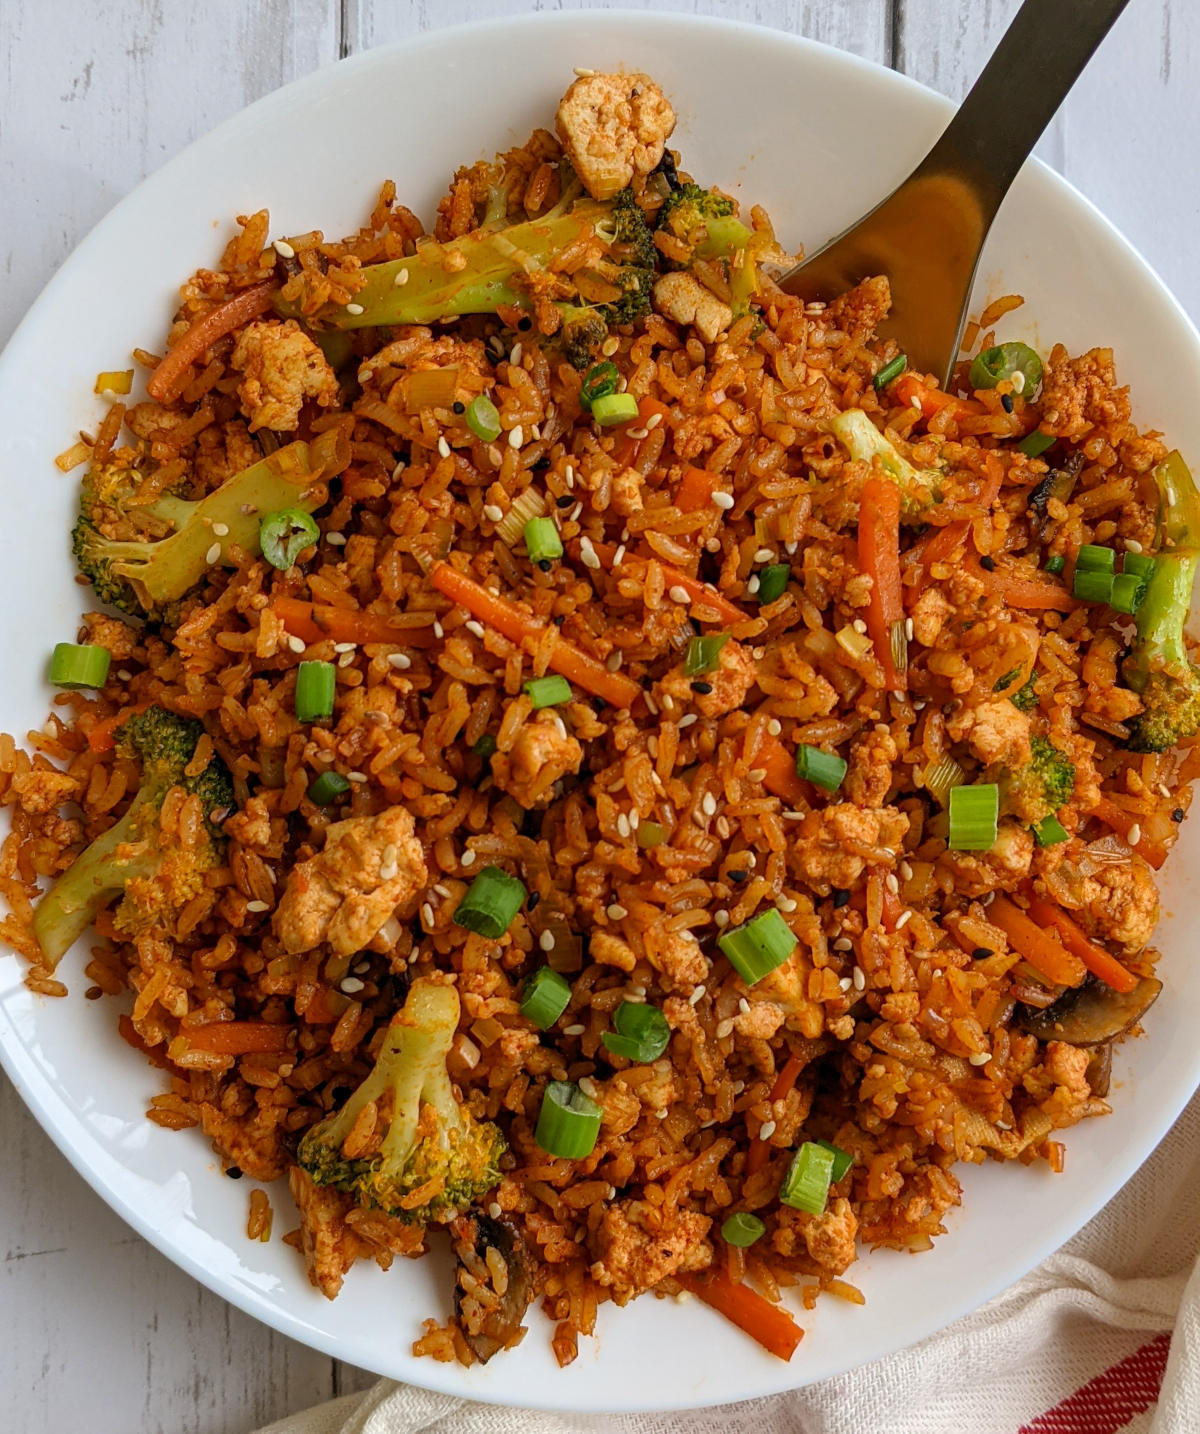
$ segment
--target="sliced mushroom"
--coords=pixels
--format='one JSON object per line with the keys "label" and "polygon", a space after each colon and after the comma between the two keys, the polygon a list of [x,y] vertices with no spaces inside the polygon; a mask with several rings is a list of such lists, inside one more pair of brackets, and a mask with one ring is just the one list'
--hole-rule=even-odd
{"label": "sliced mushroom", "polygon": [[1093,1047],[1085,1074],[1088,1084],[1093,1096],[1102,1099],[1108,1095],[1111,1081],[1112,1055],[1113,1041],[1108,1041]]}
{"label": "sliced mushroom", "polygon": [[1074,450],[1065,460],[1060,468],[1050,470],[1031,492],[1028,499],[1028,506],[1035,516],[1035,532],[1040,536],[1046,528],[1048,519],[1047,509],[1050,499],[1056,499],[1065,504],[1069,499],[1086,461],[1083,453]]}
{"label": "sliced mushroom", "polygon": [[1120,1036],[1144,1016],[1162,989],[1162,982],[1153,977],[1145,977],[1128,993],[1120,993],[1094,978],[1078,988],[1066,991],[1054,1004],[1043,1010],[1020,1005],[1013,1019],[1020,1028],[1044,1041],[1055,1040],[1082,1047],[1096,1046]]}
{"label": "sliced mushroom", "polygon": [[533,1294],[533,1268],[522,1233],[514,1221],[471,1212],[455,1220],[451,1226],[456,1264],[455,1315],[463,1335],[476,1358],[483,1364],[500,1351],[517,1343],[523,1331],[523,1320]]}

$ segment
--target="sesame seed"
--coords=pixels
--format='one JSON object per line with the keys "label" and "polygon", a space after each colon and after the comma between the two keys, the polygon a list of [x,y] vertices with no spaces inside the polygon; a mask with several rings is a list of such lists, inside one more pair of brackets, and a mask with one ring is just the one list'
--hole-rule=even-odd
{"label": "sesame seed", "polygon": [[402,671],[411,669],[412,664],[411,659],[407,654],[398,652],[388,654],[387,659],[388,664],[394,668]]}
{"label": "sesame seed", "polygon": [[713,503],[719,508],[726,511],[732,509],[735,504],[735,499],[732,495],[723,491],[717,491],[713,493]]}
{"label": "sesame seed", "polygon": [[491,1219],[499,1219],[503,1213],[502,1208],[498,1202],[494,1201],[488,1205],[488,1213]]}
{"label": "sesame seed", "polygon": [[672,586],[669,590],[668,594],[671,599],[677,603],[686,604],[690,603],[690,598],[686,588],[678,584]]}
{"label": "sesame seed", "polygon": [[517,425],[508,434],[508,443],[509,447],[515,450],[520,448],[523,443],[524,434],[521,425]]}
{"label": "sesame seed", "polygon": [[351,771],[346,774],[348,780],[354,783],[366,783],[369,779],[364,773],[356,771]]}
{"label": "sesame seed", "polygon": [[228,535],[229,531],[228,525],[222,522],[214,522],[212,525],[212,531],[215,536],[222,537]]}
{"label": "sesame seed", "polygon": [[[585,546],[581,544],[581,557],[585,566],[593,570],[599,570],[602,565],[598,556],[589,544]],[[585,538],[584,543],[588,542]]]}
{"label": "sesame seed", "polygon": [[796,900],[785,896],[779,896],[777,903],[778,907],[782,912],[790,914],[796,910],[797,906]]}
{"label": "sesame seed", "polygon": [[590,1077],[584,1076],[577,1081],[580,1090],[586,1095],[593,1098],[597,1092],[596,1082]]}
{"label": "sesame seed", "polygon": [[337,664],[339,668],[345,668],[353,663],[355,655],[353,651],[342,652],[338,657]]}
{"label": "sesame seed", "polygon": [[806,814],[798,811],[790,810],[782,812],[783,819],[791,821],[803,821]]}
{"label": "sesame seed", "polygon": [[401,287],[407,283],[409,279],[409,270],[403,267],[395,276],[393,282],[396,287]]}
{"label": "sesame seed", "polygon": [[219,561],[221,554],[221,545],[215,542],[207,551],[205,560],[207,564],[213,564]]}
{"label": "sesame seed", "polygon": [[718,1039],[724,1039],[733,1033],[734,1025],[732,1018],[726,1018],[719,1023],[716,1028],[716,1035]]}
{"label": "sesame seed", "polygon": [[608,655],[605,661],[606,670],[610,672],[615,672],[620,669],[622,662],[622,654],[619,650]]}
{"label": "sesame seed", "polygon": [[626,545],[621,543],[614,554],[613,566],[619,566],[626,555]]}
{"label": "sesame seed", "polygon": [[767,563],[772,561],[775,555],[773,550],[764,547],[757,550],[754,554],[754,561],[761,563]]}
{"label": "sesame seed", "polygon": [[986,1065],[992,1058],[991,1054],[986,1052],[973,1053],[969,1057],[969,1062],[972,1066],[979,1067]]}
{"label": "sesame seed", "polygon": [[504,518],[503,510],[498,506],[494,504],[486,504],[483,509],[483,516],[491,522],[498,523]]}
{"label": "sesame seed", "polygon": [[331,532],[325,534],[325,538],[328,543],[333,546],[344,546],[347,542],[345,535],[340,532]]}
{"label": "sesame seed", "polygon": [[852,979],[855,989],[860,991],[864,989],[866,984],[865,974],[859,966],[854,966],[852,973]]}
{"label": "sesame seed", "polygon": [[681,717],[677,725],[679,730],[681,731],[699,721],[697,714],[693,713],[688,713]]}
{"label": "sesame seed", "polygon": [[1019,369],[1013,372],[1010,376],[1010,380],[1013,392],[1018,395],[1022,393],[1026,384],[1025,374]]}
{"label": "sesame seed", "polygon": [[911,918],[913,914],[911,910],[904,910],[896,921],[894,930],[899,931],[906,925]]}
{"label": "sesame seed", "polygon": [[910,401],[910,404],[918,413],[922,411],[921,401],[919,395],[914,394]]}
{"label": "sesame seed", "polygon": [[911,865],[907,860],[901,862],[899,870],[901,878],[905,881],[911,880],[913,873]]}
{"label": "sesame seed", "polygon": [[574,484],[575,476],[572,464],[566,464],[564,471],[564,480],[568,488],[572,488]]}
{"label": "sesame seed", "polygon": [[[767,773],[766,769],[762,768],[753,768],[747,774],[747,779],[753,782],[761,782],[765,780]],[[753,858],[749,864],[753,865]]]}
{"label": "sesame seed", "polygon": [[354,651],[356,644],[348,642],[341,642],[333,644],[333,651],[340,654]]}
{"label": "sesame seed", "polygon": [[421,917],[423,924],[427,927],[432,927],[434,923],[434,916],[433,909],[430,903],[426,902],[421,906]]}
{"label": "sesame seed", "polygon": [[863,619],[857,618],[852,623],[853,629],[860,634],[865,634],[867,631],[867,624]]}
{"label": "sesame seed", "polygon": [[464,868],[468,868],[474,864],[477,859],[477,855],[475,851],[468,848],[462,854],[460,858],[460,865]]}
{"label": "sesame seed", "polygon": [[249,912],[260,913],[269,910],[268,903],[258,900],[253,900],[246,903],[246,910]]}
{"label": "sesame seed", "polygon": [[632,830],[636,831],[640,825],[641,817],[639,812],[634,808],[629,814],[629,822]]}
{"label": "sesame seed", "polygon": [[1133,847],[1138,845],[1142,834],[1140,824],[1135,822],[1129,827],[1126,838],[1129,845]]}
{"label": "sesame seed", "polygon": [[[120,680],[127,682],[132,680],[133,673],[123,668],[117,670],[117,675]],[[54,731],[49,729],[51,724],[47,723],[47,735],[55,735]]]}
{"label": "sesame seed", "polygon": [[473,618],[464,623],[466,630],[470,632],[478,638],[482,639],[485,635],[485,630],[482,624]]}
{"label": "sesame seed", "polygon": [[905,620],[905,628],[906,640],[912,641],[914,637],[914,626],[913,619],[910,617]]}
{"label": "sesame seed", "polygon": [[[662,1120],[666,1118],[668,1114],[668,1110],[665,1108],[655,1110],[654,1115],[656,1119]],[[680,1291],[681,1294],[686,1294],[686,1291]],[[678,1294],[675,1298],[679,1303]]]}
{"label": "sesame seed", "polygon": [[576,66],[572,68],[574,73],[578,78],[589,78],[594,76],[596,72],[594,69]]}
{"label": "sesame seed", "polygon": [[1125,544],[1125,550],[1139,554],[1143,552],[1143,545],[1138,541],[1134,539],[1126,539]]}
{"label": "sesame seed", "polygon": [[849,938],[843,936],[836,939],[833,943],[833,950],[846,951],[852,950],[853,944]]}
{"label": "sesame seed", "polygon": [[398,481],[407,466],[406,460],[400,458],[395,465],[392,471],[391,478],[393,482]]}
{"label": "sesame seed", "polygon": [[706,986],[700,983],[693,991],[688,999],[688,1004],[694,1007],[706,995]]}
{"label": "sesame seed", "polygon": [[582,1023],[576,1023],[563,1028],[563,1034],[569,1036],[578,1036],[583,1034],[586,1028]]}
{"label": "sesame seed", "polygon": [[717,910],[714,914],[714,923],[718,929],[724,928],[729,922],[731,918],[728,910],[722,908]]}
{"label": "sesame seed", "polygon": [[623,838],[628,838],[631,833],[631,829],[628,815],[621,813],[617,816],[616,827],[619,835]]}
{"label": "sesame seed", "polygon": [[439,435],[437,445],[437,449],[440,457],[444,459],[451,457],[451,451],[448,443],[443,435]]}
{"label": "sesame seed", "polygon": [[612,903],[607,906],[606,910],[606,914],[609,919],[615,921],[623,920],[628,914],[627,908],[618,903]]}
{"label": "sesame seed", "polygon": [[397,864],[394,861],[390,863],[381,864],[379,871],[379,878],[381,882],[389,882],[395,879],[399,869]]}
{"label": "sesame seed", "polygon": [[444,898],[448,898],[451,894],[450,889],[443,883],[436,883],[432,888],[435,893]]}
{"label": "sesame seed", "polygon": [[706,540],[704,545],[706,550],[711,553],[717,553],[721,551],[721,543],[718,537],[713,537]]}
{"label": "sesame seed", "polygon": [[354,994],[364,989],[364,984],[363,980],[355,976],[347,976],[340,982],[340,990],[347,994]]}
{"label": "sesame seed", "polygon": [[839,984],[839,989],[843,992],[850,990],[853,984],[851,978],[845,977],[840,979]]}
{"label": "sesame seed", "polygon": [[273,242],[273,247],[278,255],[283,258],[287,259],[295,257],[295,250],[286,240],[278,239]]}
{"label": "sesame seed", "polygon": [[439,619],[435,619],[432,625],[434,634],[438,639],[442,639],[444,636],[444,629]]}
{"label": "sesame seed", "polygon": [[899,884],[898,879],[894,873],[889,873],[885,879],[885,885],[888,891],[895,895],[899,889]]}
{"label": "sesame seed", "polygon": [[583,510],[583,501],[578,501],[575,506],[568,515],[568,521],[577,522]]}
{"label": "sesame seed", "polygon": [[544,952],[549,952],[553,950],[555,945],[555,938],[552,930],[546,929],[541,932],[538,939],[540,949]]}
{"label": "sesame seed", "polygon": [[767,728],[768,734],[772,736],[779,736],[782,731],[782,724],[778,719],[772,718],[768,723]]}
{"label": "sesame seed", "polygon": [[287,639],[288,645],[293,652],[300,655],[306,651],[306,644],[300,637],[293,635],[289,635]]}
{"label": "sesame seed", "polygon": [[752,596],[758,593],[760,585],[760,578],[756,575],[752,575],[748,580],[746,585],[747,593]]}
{"label": "sesame seed", "polygon": [[760,1127],[759,1134],[759,1138],[763,1140],[768,1140],[774,1134],[777,1127],[775,1120],[769,1120]]}
{"label": "sesame seed", "polygon": [[351,302],[345,306],[347,313],[356,316],[364,314],[364,307],[360,304]]}

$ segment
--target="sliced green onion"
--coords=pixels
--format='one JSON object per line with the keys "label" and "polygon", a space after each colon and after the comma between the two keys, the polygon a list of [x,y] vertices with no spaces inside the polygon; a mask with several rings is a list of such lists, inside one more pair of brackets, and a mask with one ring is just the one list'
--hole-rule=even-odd
{"label": "sliced green onion", "polygon": [[295,716],[299,721],[306,722],[329,718],[333,713],[336,684],[336,669],[331,662],[307,660],[299,664],[296,681],[294,703]]}
{"label": "sliced green onion", "polygon": [[350,789],[351,784],[347,778],[340,773],[330,770],[319,775],[309,787],[307,795],[314,804],[322,807],[329,804]]}
{"label": "sliced green onion", "polygon": [[626,423],[638,417],[639,411],[637,401],[630,393],[609,393],[601,396],[594,400],[591,406],[591,413],[596,422],[602,426],[615,426]]}
{"label": "sliced green onion", "polygon": [[1085,544],[1079,548],[1076,558],[1076,571],[1115,573],[1115,550],[1108,546]]}
{"label": "sliced green onion", "polygon": [[560,675],[554,674],[524,682],[524,689],[532,702],[534,710],[561,704],[572,700],[573,692],[567,679]]}
{"label": "sliced green onion", "polygon": [[280,570],[286,570],[294,564],[302,551],[319,541],[320,529],[309,513],[299,507],[271,512],[262,518],[259,525],[260,547],[263,555],[272,566]]}
{"label": "sliced green onion", "polygon": [[48,678],[51,684],[65,689],[102,688],[106,681],[111,662],[111,652],[100,645],[86,644],[59,643],[54,646],[49,666]]}
{"label": "sliced green onion", "polygon": [[718,940],[718,945],[747,986],[753,985],[785,962],[797,945],[797,939],[778,910],[771,908],[739,926],[726,931]]}
{"label": "sliced green onion", "polygon": [[569,1003],[571,995],[571,986],[563,976],[546,965],[533,974],[526,983],[520,1005],[520,1012],[543,1031],[549,1029],[561,1016]]}
{"label": "sliced green onion", "polygon": [[973,360],[969,373],[969,382],[974,389],[994,388],[1000,382],[1020,374],[1019,384],[1014,384],[1014,391],[1032,395],[1041,382],[1043,369],[1042,361],[1034,350],[1022,342],[1009,342],[983,351]]}
{"label": "sliced green onion", "polygon": [[1146,580],[1136,574],[1125,573],[1115,576],[1108,604],[1116,611],[1127,614],[1134,614],[1140,606],[1147,590]]}
{"label": "sliced green onion", "polygon": [[823,1140],[819,1140],[814,1143],[833,1154],[833,1162],[831,1172],[831,1183],[837,1183],[842,1179],[853,1165],[855,1160],[854,1156],[829,1142]]}
{"label": "sliced green onion", "polygon": [[581,405],[585,410],[592,411],[596,400],[615,394],[620,380],[620,374],[615,364],[605,361],[594,365],[586,372],[581,383],[579,396]]}
{"label": "sliced green onion", "polygon": [[760,1218],[748,1212],[739,1211],[729,1216],[722,1225],[721,1234],[726,1243],[738,1248],[745,1248],[752,1245],[764,1235],[766,1226]]}
{"label": "sliced green onion", "polygon": [[1155,561],[1153,557],[1141,553],[1125,552],[1123,560],[1122,571],[1126,574],[1131,574],[1148,580],[1153,573],[1155,566]]}
{"label": "sliced green onion", "polygon": [[453,922],[459,926],[492,939],[497,939],[505,933],[526,899],[528,890],[518,878],[495,866],[487,866],[476,876],[453,915]]}
{"label": "sliced green onion", "polygon": [[941,758],[928,763],[923,773],[923,780],[926,787],[943,808],[949,805],[951,790],[961,785],[965,779],[965,772],[959,763],[949,754],[944,754]]}
{"label": "sliced green onion", "polygon": [[835,1159],[834,1154],[825,1146],[805,1141],[796,1151],[780,1188],[779,1199],[782,1204],[815,1215],[822,1214],[826,1207]]}
{"label": "sliced green onion", "polygon": [[971,785],[960,785],[951,789],[949,799],[949,848],[956,850],[989,850],[995,843],[998,831],[999,788],[995,783],[980,783]]}
{"label": "sliced green onion", "polygon": [[623,1001],[615,1010],[612,1017],[613,1032],[605,1032],[601,1038],[605,1048],[612,1053],[638,1063],[648,1063],[658,1059],[666,1049],[670,1039],[670,1026],[661,1009],[648,1004]]}
{"label": "sliced green onion", "polygon": [[692,677],[716,669],[719,664],[720,652],[731,636],[727,633],[719,633],[694,637],[689,640],[684,663],[685,676]]}
{"label": "sliced green onion", "polygon": [[1039,430],[1034,430],[1018,443],[1017,449],[1027,456],[1032,458],[1040,456],[1056,442],[1056,437],[1045,433]]}
{"label": "sliced green onion", "polygon": [[651,849],[661,844],[666,840],[667,834],[666,829],[660,824],[654,821],[642,821],[637,828],[637,845],[644,849]]}
{"label": "sliced green onion", "polygon": [[524,540],[530,560],[536,563],[561,558],[564,550],[559,532],[553,519],[548,517],[536,517],[524,525]]}
{"label": "sliced green onion", "polygon": [[598,1138],[602,1114],[601,1107],[581,1091],[577,1084],[555,1081],[546,1086],[534,1134],[537,1145],[551,1156],[570,1159],[582,1159],[592,1154]]}
{"label": "sliced green onion", "polygon": [[497,749],[496,739],[493,735],[485,733],[473,743],[470,750],[476,755],[486,758],[492,757]]}
{"label": "sliced green onion", "polygon": [[1072,591],[1074,597],[1091,602],[1108,603],[1112,595],[1114,576],[1111,572],[1077,570],[1074,575]]}
{"label": "sliced green onion", "polygon": [[1059,553],[1048,558],[1044,566],[1046,572],[1056,575],[1062,573],[1065,567],[1065,557]]}
{"label": "sliced green onion", "polygon": [[759,570],[759,585],[756,596],[760,606],[764,606],[775,601],[784,594],[791,572],[790,564],[770,564]]}
{"label": "sliced green onion", "polygon": [[907,367],[907,356],[903,352],[892,359],[880,369],[874,377],[873,384],[876,391],[880,391],[890,383],[904,373]]}
{"label": "sliced green onion", "polygon": [[1042,847],[1050,846],[1069,839],[1069,834],[1054,814],[1048,816],[1032,828],[1037,844]]}
{"label": "sliced green onion", "polygon": [[838,755],[807,744],[802,744],[796,751],[795,766],[797,775],[831,793],[837,790],[845,776],[848,768],[847,762]]}
{"label": "sliced green onion", "polygon": [[481,394],[475,397],[467,407],[465,413],[465,422],[472,434],[483,442],[491,442],[498,438],[501,432],[500,416],[495,405],[488,396]]}

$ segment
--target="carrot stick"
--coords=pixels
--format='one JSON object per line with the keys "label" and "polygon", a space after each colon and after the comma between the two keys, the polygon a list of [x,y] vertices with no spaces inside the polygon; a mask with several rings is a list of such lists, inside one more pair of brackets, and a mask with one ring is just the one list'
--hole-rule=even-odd
{"label": "carrot stick", "polygon": [[1053,985],[1075,987],[1082,983],[1086,974],[1084,963],[1051,935],[1043,930],[1030,916],[1004,895],[997,893],[988,909],[987,919],[1004,932],[1013,948]]}
{"label": "carrot stick", "polygon": [[954,417],[984,413],[983,405],[974,400],[961,399],[953,395],[924,383],[915,373],[905,373],[892,384],[892,392],[901,403],[914,407],[919,407],[924,419],[928,421],[945,409],[950,409]]}
{"label": "carrot stick", "polygon": [[765,737],[761,743],[754,763],[766,772],[762,782],[767,790],[795,807],[808,802],[809,790],[805,782],[798,775],[795,768],[795,757],[774,737]]}
{"label": "carrot stick", "polygon": [[1007,605],[1027,610],[1054,610],[1071,613],[1080,605],[1062,584],[1052,579],[1038,579],[1022,577],[1008,564],[997,564],[994,570],[990,571],[983,568],[978,557],[972,553],[964,561],[964,566],[983,582],[985,587],[1002,598]]}
{"label": "carrot stick", "polygon": [[402,626],[384,615],[291,598],[281,597],[274,601],[273,610],[288,632],[310,643],[329,640],[359,644],[399,644],[415,647],[430,646],[428,629]]}
{"label": "carrot stick", "polygon": [[[431,570],[430,581],[434,587],[453,602],[465,608],[478,620],[494,628],[510,640],[518,643],[527,637],[539,637],[544,631],[544,624],[459,571],[446,562],[440,562]],[[642,692],[639,684],[622,674],[609,672],[602,663],[584,653],[559,636],[548,659],[550,668],[619,709],[631,707]]]}
{"label": "carrot stick", "polygon": [[790,1359],[805,1333],[785,1309],[773,1304],[745,1284],[732,1282],[726,1272],[718,1271],[704,1278],[691,1274],[676,1274],[678,1282],[753,1338],[766,1350],[786,1362]]}
{"label": "carrot stick", "polygon": [[259,1053],[276,1053],[286,1051],[291,1027],[261,1022],[235,1021],[219,1022],[183,1029],[180,1033],[191,1049],[215,1054],[240,1055]]}
{"label": "carrot stick", "polygon": [[193,323],[176,344],[170,348],[154,370],[147,383],[147,390],[151,397],[161,403],[172,401],[177,396],[176,389],[186,372],[214,342],[267,311],[271,306],[275,291],[274,282],[266,282],[239,292]]}
{"label": "carrot stick", "polygon": [[[793,1054],[788,1059],[779,1072],[770,1092],[770,1103],[784,1100],[794,1085],[805,1064],[800,1058]],[[747,1176],[755,1174],[766,1164],[768,1153],[768,1142],[756,1136],[750,1142],[747,1155],[746,1168]]]}
{"label": "carrot stick", "polygon": [[884,674],[885,687],[900,694],[907,690],[907,673],[898,667],[894,654],[893,633],[904,621],[900,572],[900,516],[901,498],[899,486],[889,479],[873,476],[864,484],[861,492],[858,529],[858,562],[861,571],[872,577],[872,590],[866,613],[867,627]]}
{"label": "carrot stick", "polygon": [[140,1052],[153,1064],[164,1069],[168,1064],[164,1048],[151,1047],[138,1032],[130,1016],[126,1013],[121,1013],[118,1017],[118,1033],[127,1043]]}
{"label": "carrot stick", "polygon": [[[1128,841],[1130,832],[1135,825],[1139,825],[1139,818],[1125,810],[1107,798],[1102,798],[1088,815],[1095,817]],[[1164,843],[1143,834],[1133,849],[1157,871],[1166,860],[1167,849]]]}
{"label": "carrot stick", "polygon": [[[641,552],[638,556],[657,561],[662,569],[667,587],[680,586],[686,591],[692,604],[708,607],[720,613],[724,620],[732,624],[749,621],[749,615],[710,585],[678,568],[664,562],[654,554]],[[601,542],[592,544],[593,550],[607,570],[612,567],[617,549],[615,545]],[[578,549],[575,544],[571,550],[576,553]]]}
{"label": "carrot stick", "polygon": [[115,745],[115,730],[131,714],[124,710],[99,720],[87,733],[88,746],[92,752],[101,753],[112,750]]}
{"label": "carrot stick", "polygon": [[1052,926],[1058,933],[1064,945],[1083,962],[1090,972],[1118,992],[1127,993],[1135,988],[1138,983],[1137,978],[1105,950],[1091,940],[1069,915],[1061,908],[1031,893],[1028,897],[1029,915],[1044,928]]}
{"label": "carrot stick", "polygon": [[675,504],[679,511],[689,513],[711,506],[715,483],[715,476],[705,470],[688,466],[676,491]]}

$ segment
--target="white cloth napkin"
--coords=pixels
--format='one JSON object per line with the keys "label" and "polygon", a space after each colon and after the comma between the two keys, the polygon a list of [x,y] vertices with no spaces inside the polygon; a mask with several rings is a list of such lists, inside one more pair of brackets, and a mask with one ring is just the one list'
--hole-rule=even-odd
{"label": "white cloth napkin", "polygon": [[[909,1350],[796,1392],[719,1408],[658,1415],[558,1414],[487,1406],[385,1380],[363,1395],[350,1396],[277,1422],[258,1434],[628,1434],[925,1434],[1200,1434],[1200,1100],[1197,1096],[1137,1177],[1060,1252],[982,1309]],[[1162,1375],[1163,1331],[1173,1331],[1166,1371]]]}

